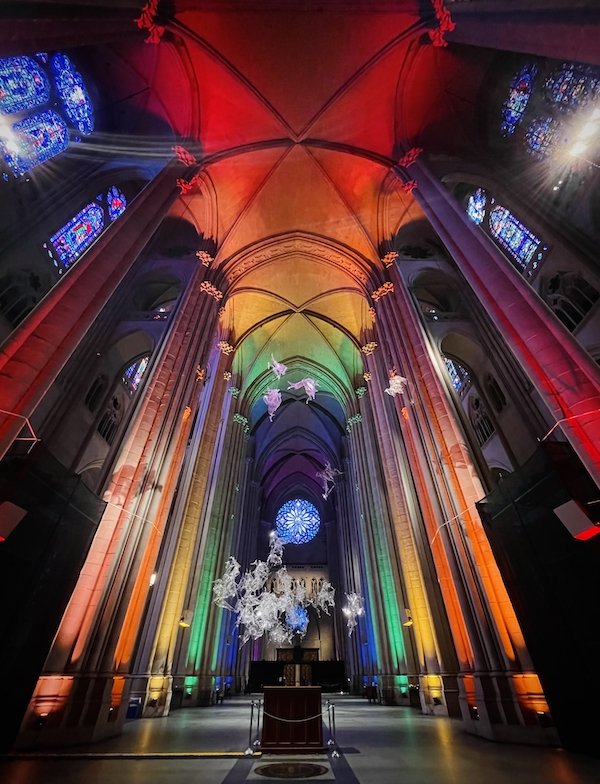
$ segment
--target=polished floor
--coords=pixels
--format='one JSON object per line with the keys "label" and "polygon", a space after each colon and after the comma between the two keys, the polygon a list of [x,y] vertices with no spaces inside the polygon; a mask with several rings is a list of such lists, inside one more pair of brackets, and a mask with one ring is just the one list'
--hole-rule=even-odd
{"label": "polished floor", "polygon": [[[318,778],[294,780],[338,782],[349,784],[596,784],[600,781],[600,760],[555,749],[496,744],[467,735],[461,729],[461,723],[440,717],[424,716],[408,708],[381,706],[350,698],[335,698],[337,733],[340,756],[318,755],[301,757],[321,765],[324,770]],[[164,718],[128,721],[121,737],[86,748],[78,748],[51,755],[7,756],[0,759],[0,783],[7,784],[239,784],[261,781],[281,784],[283,780],[263,777],[257,769],[269,761],[281,761],[281,757],[226,757],[227,753],[242,753],[256,737],[249,737],[250,699],[241,697],[210,708],[180,710]],[[221,757],[203,756],[209,752],[223,753]]]}

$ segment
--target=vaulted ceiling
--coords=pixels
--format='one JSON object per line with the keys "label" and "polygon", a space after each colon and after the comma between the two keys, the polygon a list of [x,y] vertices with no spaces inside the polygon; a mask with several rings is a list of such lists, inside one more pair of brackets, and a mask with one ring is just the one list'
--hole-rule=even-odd
{"label": "vaulted ceiling", "polygon": [[[443,153],[473,137],[473,101],[487,61],[467,50],[460,55],[432,47],[425,31],[434,24],[430,4],[409,0],[394,2],[308,2],[214,3],[183,0],[175,3],[177,42],[144,47],[128,55],[129,68],[152,84],[146,109],[164,117],[179,136],[188,139],[201,152],[201,190],[183,198],[190,221],[217,244],[216,260],[209,274],[226,292],[220,328],[235,347],[232,370],[240,393],[238,407],[249,417],[256,446],[256,465],[268,498],[280,500],[301,488],[313,499],[320,495],[315,474],[327,461],[340,462],[346,418],[356,410],[355,390],[363,371],[360,347],[374,327],[369,294],[386,279],[380,259],[400,227],[423,219],[419,206],[401,187],[407,175],[395,166],[403,151],[415,144]],[[266,367],[271,355],[290,366],[282,382],[283,404],[271,424],[261,397],[276,380]],[[305,405],[303,396],[287,389],[287,382],[310,376],[320,384],[316,402]]]}

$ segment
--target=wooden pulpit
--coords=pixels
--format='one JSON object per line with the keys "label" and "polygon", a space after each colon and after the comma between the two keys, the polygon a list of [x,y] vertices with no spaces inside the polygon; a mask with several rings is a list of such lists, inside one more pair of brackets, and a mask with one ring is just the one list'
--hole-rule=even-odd
{"label": "wooden pulpit", "polygon": [[323,751],[323,727],[321,699],[321,686],[265,686],[264,693],[263,726],[261,748],[262,752],[277,753],[314,753]]}

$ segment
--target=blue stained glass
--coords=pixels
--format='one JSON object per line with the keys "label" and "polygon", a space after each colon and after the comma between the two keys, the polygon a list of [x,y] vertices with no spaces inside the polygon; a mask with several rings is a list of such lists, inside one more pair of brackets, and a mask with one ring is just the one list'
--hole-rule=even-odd
{"label": "blue stained glass", "polygon": [[81,76],[67,56],[61,54],[57,54],[52,57],[52,67],[55,74],[56,87],[66,112],[69,119],[80,132],[87,135],[94,130],[94,114],[92,104]]}
{"label": "blue stained glass", "polygon": [[290,544],[301,544],[306,543],[313,539],[319,531],[320,523],[320,517],[317,509],[313,504],[303,499],[292,499],[281,506],[276,517],[276,527],[277,533],[281,539]]}
{"label": "blue stained glass", "polygon": [[115,186],[111,186],[107,194],[107,202],[109,217],[111,221],[116,220],[124,211],[127,205],[126,199],[123,193]]}
{"label": "blue stained glass", "polygon": [[528,147],[528,151],[535,157],[540,158],[546,157],[556,144],[558,135],[561,128],[560,122],[552,117],[547,116],[536,118],[528,127],[525,136]]}
{"label": "blue stained glass", "polygon": [[521,70],[513,79],[510,86],[509,94],[503,105],[502,112],[502,120],[500,128],[502,135],[509,136],[513,134],[525,111],[531,95],[534,79],[537,69],[535,65],[526,65]]}
{"label": "blue stained glass", "polygon": [[484,219],[487,200],[486,193],[482,188],[478,188],[469,198],[467,206],[467,214],[472,221],[478,225],[480,225]]}
{"label": "blue stained glass", "polygon": [[577,64],[565,64],[552,73],[545,83],[546,93],[549,100],[562,108],[574,108],[584,106],[595,99],[600,93],[600,73],[599,69]]}
{"label": "blue stained glass", "polygon": [[138,388],[147,368],[149,361],[149,356],[145,356],[137,360],[125,369],[123,376],[123,381],[127,386],[131,392],[135,392]]}
{"label": "blue stained glass", "polygon": [[68,131],[64,122],[58,114],[51,110],[47,110],[42,113],[30,116],[13,125],[11,130],[4,133],[0,139],[0,145],[6,162],[16,175],[23,174],[35,166],[44,162],[67,149],[69,141]]}
{"label": "blue stained glass", "polygon": [[471,382],[470,376],[467,370],[459,363],[444,356],[444,361],[453,386],[457,393],[461,394],[464,393]]}
{"label": "blue stained glass", "polygon": [[95,203],[90,203],[85,207],[57,232],[52,236],[50,241],[59,260],[66,269],[72,265],[103,231],[104,227],[104,212],[101,206]]}
{"label": "blue stained glass", "polygon": [[535,267],[545,249],[542,245],[542,241],[527,228],[505,207],[498,205],[492,209],[489,218],[489,225],[492,235],[499,244],[519,266],[523,272]]}
{"label": "blue stained glass", "polygon": [[286,623],[289,628],[299,632],[305,633],[309,622],[308,612],[306,608],[299,605],[286,610]]}
{"label": "blue stained glass", "polygon": [[13,57],[0,60],[0,113],[9,114],[22,111],[40,106],[49,100],[50,86],[46,75],[35,60],[29,57]]}

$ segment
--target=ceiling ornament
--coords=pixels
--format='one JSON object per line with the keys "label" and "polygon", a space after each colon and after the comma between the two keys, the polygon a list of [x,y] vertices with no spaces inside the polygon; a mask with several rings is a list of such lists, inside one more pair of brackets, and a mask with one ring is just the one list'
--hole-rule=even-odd
{"label": "ceiling ornament", "polygon": [[[323,613],[328,615],[335,604],[335,590],[329,581],[319,582],[316,588],[307,590],[304,580],[293,579],[283,564],[283,549],[286,542],[275,535],[271,537],[269,555],[266,561],[256,560],[250,565],[254,568],[243,573],[237,560],[232,555],[226,562],[224,574],[213,583],[214,603],[237,614],[236,626],[240,629],[241,646],[251,639],[255,640],[265,636],[274,645],[291,644],[296,635],[301,640],[305,636],[308,625],[308,608],[312,606],[319,616]],[[353,611],[362,605],[362,598],[357,597],[350,606],[354,619],[361,613]],[[348,622],[349,634],[356,624],[351,627]]]}
{"label": "ceiling ornament", "polygon": [[189,181],[183,178],[179,178],[176,180],[176,184],[180,191],[180,195],[184,195],[192,191],[195,187],[199,185],[201,178],[201,174],[195,174]]}
{"label": "ceiling ornament", "polygon": [[389,372],[389,387],[384,390],[388,395],[393,396],[404,393],[407,383],[407,379],[399,375],[395,369],[391,369]]}
{"label": "ceiling ornament", "polygon": [[232,397],[237,398],[239,398],[238,397],[240,393],[240,389],[234,386],[229,386],[228,391]]}
{"label": "ceiling ornament", "polygon": [[274,415],[280,406],[282,401],[281,393],[279,389],[269,388],[262,399],[266,404],[270,422],[271,421],[272,423]]}
{"label": "ceiling ornament", "polygon": [[391,251],[387,253],[381,260],[385,268],[390,268],[399,257],[399,254],[395,251]]}
{"label": "ceiling ornament", "polygon": [[394,292],[394,284],[388,281],[380,287],[371,293],[371,297],[375,302],[379,301],[383,297],[389,294]]}
{"label": "ceiling ornament", "polygon": [[275,360],[273,354],[271,354],[271,359],[267,365],[267,366],[274,374],[278,380],[285,375],[288,369],[286,365]]}
{"label": "ceiling ornament", "polygon": [[367,356],[372,355],[378,346],[377,342],[371,341],[361,347],[361,351]]}
{"label": "ceiling ornament", "polygon": [[234,351],[234,347],[226,341],[222,340],[217,343],[217,347],[223,354],[228,355]]}
{"label": "ceiling ornament", "polygon": [[366,395],[367,393],[367,389],[365,386],[361,386],[355,389],[355,393],[357,398],[360,399]]}
{"label": "ceiling ornament", "polygon": [[[224,371],[223,373],[223,377],[225,381],[229,381],[232,379],[232,375],[231,371]],[[220,344],[218,347],[220,348]]]}
{"label": "ceiling ornament", "polygon": [[367,371],[363,375],[364,380],[368,383],[369,382],[372,380],[372,373]]}
{"label": "ceiling ornament", "polygon": [[214,257],[206,251],[200,250],[195,253],[196,256],[204,267],[210,267],[211,263],[214,261]]}
{"label": "ceiling ornament", "polygon": [[303,388],[307,396],[306,402],[307,404],[312,400],[314,401],[317,389],[319,383],[315,380],[311,378],[305,378],[295,383],[288,382],[288,390],[293,389],[297,390]]}
{"label": "ceiling ornament", "polygon": [[453,31],[456,27],[456,23],[452,20],[450,12],[446,7],[443,0],[432,0],[432,4],[434,9],[436,18],[440,26],[427,32],[433,45],[437,47],[446,47],[448,44],[444,37],[445,33]]}
{"label": "ceiling ornament", "polygon": [[250,429],[249,425],[248,418],[238,413],[233,414],[233,421],[237,424],[243,426],[244,433],[248,433]]}
{"label": "ceiling ornament", "polygon": [[196,381],[199,382],[203,382],[206,380],[207,372],[206,368],[202,368],[199,364],[196,368]]}
{"label": "ceiling ornament", "polygon": [[188,166],[192,166],[197,164],[197,160],[194,155],[181,145],[176,145],[171,148],[174,153],[180,162]]}
{"label": "ceiling ornament", "polygon": [[148,0],[141,10],[139,17],[133,20],[139,29],[144,29],[148,31],[148,35],[145,40],[145,43],[154,44],[158,44],[162,38],[165,31],[165,27],[161,25],[157,25],[155,22],[158,12],[159,0]]}
{"label": "ceiling ornament", "polygon": [[223,298],[223,292],[216,288],[213,284],[206,280],[205,280],[200,283],[200,291],[208,294],[214,298],[217,302]]}
{"label": "ceiling ornament", "polygon": [[346,429],[349,434],[353,427],[358,424],[362,422],[362,416],[359,412],[348,419],[346,425]]}
{"label": "ceiling ornament", "polygon": [[331,467],[331,465],[328,461],[322,471],[316,473],[316,478],[320,479],[324,490],[322,496],[326,501],[335,486],[335,476],[341,476],[343,472]]}
{"label": "ceiling ornament", "polygon": [[416,161],[423,151],[423,148],[417,147],[412,147],[398,160],[398,165],[404,168],[407,168],[416,162]]}
{"label": "ceiling ornament", "polygon": [[418,187],[416,180],[413,179],[403,183],[402,187],[403,191],[410,194],[411,193]]}

